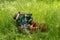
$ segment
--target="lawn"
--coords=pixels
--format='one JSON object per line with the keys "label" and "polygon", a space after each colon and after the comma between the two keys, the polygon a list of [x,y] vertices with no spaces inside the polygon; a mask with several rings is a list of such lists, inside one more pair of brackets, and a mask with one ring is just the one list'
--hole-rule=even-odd
{"label": "lawn", "polygon": [[[58,0],[0,0],[0,40],[60,40],[60,1]],[[28,34],[20,33],[17,29],[16,23],[13,18],[14,14],[19,11],[20,11],[22,13],[23,12],[27,12],[33,14],[33,19],[37,22],[41,23],[45,23],[47,26],[47,32],[43,32],[39,31],[36,33],[32,34]]]}

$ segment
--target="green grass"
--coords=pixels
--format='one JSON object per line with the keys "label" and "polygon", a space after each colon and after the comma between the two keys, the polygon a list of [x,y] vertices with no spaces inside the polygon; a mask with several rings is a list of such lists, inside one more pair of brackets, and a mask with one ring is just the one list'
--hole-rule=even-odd
{"label": "green grass", "polygon": [[[28,0],[23,0],[25,1],[19,0],[15,0],[11,1],[13,0],[7,0],[9,1],[5,0],[6,1],[2,0],[0,2],[0,40],[60,40],[60,1],[58,0],[52,0],[54,1],[50,0],[48,1],[46,0],[47,1],[41,0],[35,0],[37,1],[34,0],[30,0],[32,1]],[[26,12],[34,14],[33,15],[33,19],[37,22],[42,23],[46,23],[48,29],[46,30],[49,31],[44,33],[44,32],[37,31],[39,32],[32,34],[28,34],[30,35],[26,34],[20,33],[17,29],[15,21],[13,19],[14,14],[19,11],[22,12]]]}

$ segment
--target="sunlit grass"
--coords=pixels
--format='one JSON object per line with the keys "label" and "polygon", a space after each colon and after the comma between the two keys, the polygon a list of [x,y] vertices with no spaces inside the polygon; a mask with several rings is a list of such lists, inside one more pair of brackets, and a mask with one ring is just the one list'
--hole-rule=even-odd
{"label": "sunlit grass", "polygon": [[[43,1],[39,2],[32,0],[34,1],[25,1],[18,0],[14,1],[13,2],[11,1],[12,2],[5,1],[3,4],[3,1],[0,5],[0,39],[3,40],[59,40],[60,35],[59,37],[60,33],[59,31],[60,31],[59,27],[60,29],[60,18],[59,20],[60,16],[60,2],[57,2],[57,1],[50,3],[52,4],[44,2]],[[46,31],[49,31],[44,33],[39,31],[36,33],[28,35],[28,34],[19,33],[19,31],[17,29],[16,24],[13,19],[13,15],[18,11],[22,12],[20,13],[25,12],[32,13],[33,15],[33,19],[37,22],[42,23],[42,22],[47,24],[48,30]]]}

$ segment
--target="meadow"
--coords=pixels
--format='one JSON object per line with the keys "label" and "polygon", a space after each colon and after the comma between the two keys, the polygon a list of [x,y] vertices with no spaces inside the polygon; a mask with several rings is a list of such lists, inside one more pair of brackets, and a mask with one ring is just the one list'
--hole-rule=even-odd
{"label": "meadow", "polygon": [[[60,0],[0,0],[0,40],[60,40]],[[20,11],[22,13],[23,12],[27,12],[33,14],[33,18],[36,22],[41,23],[45,23],[47,26],[47,32],[43,32],[39,31],[36,33],[32,34],[28,34],[20,33],[17,29],[16,23],[13,18],[14,14],[19,11]]]}

